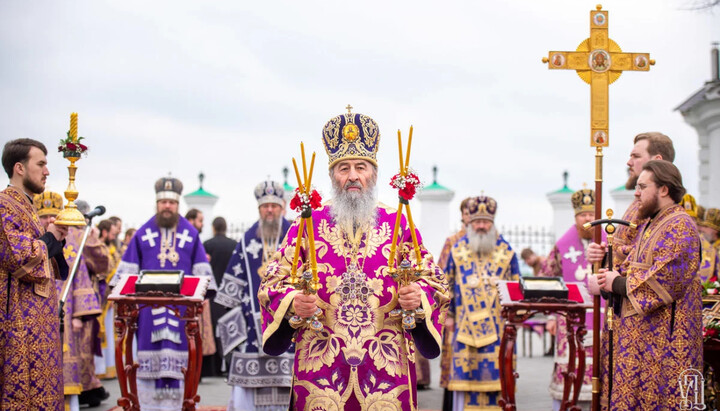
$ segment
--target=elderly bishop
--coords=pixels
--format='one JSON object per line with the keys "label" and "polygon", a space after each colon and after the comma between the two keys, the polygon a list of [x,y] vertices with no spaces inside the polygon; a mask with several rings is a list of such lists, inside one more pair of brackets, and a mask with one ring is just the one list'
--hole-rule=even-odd
{"label": "elderly bishop", "polygon": [[[217,331],[221,339],[223,355],[230,357],[228,383],[233,387],[228,411],[256,410],[261,411],[278,411],[287,410],[290,400],[291,367],[293,358],[292,348],[280,359],[266,355],[261,349],[262,333],[260,322],[261,314],[257,296],[260,283],[267,265],[290,226],[290,222],[282,216],[285,206],[283,186],[274,181],[264,181],[257,186],[254,193],[258,204],[259,220],[244,233],[237,245],[225,271],[215,302],[230,309],[218,322]],[[259,364],[258,370],[246,365],[253,361]]]}
{"label": "elderly bishop", "polygon": [[517,256],[493,224],[498,204],[493,198],[484,195],[469,199],[467,206],[469,223],[466,228],[466,233],[453,246],[445,268],[447,275],[453,278],[454,288],[453,298],[450,307],[451,316],[455,320],[446,322],[452,337],[452,355],[447,386],[448,391],[452,391],[452,410],[499,410],[498,401],[500,396],[499,353],[503,324],[496,283],[501,280],[518,280],[519,268]]}
{"label": "elderly bishop", "polygon": [[[312,211],[314,250],[310,250],[308,241],[297,242],[300,219],[296,220],[269,265],[259,291],[259,299],[263,315],[263,351],[273,355],[283,354],[296,340],[291,408],[299,410],[373,410],[378,409],[417,410],[416,376],[414,360],[416,350],[427,358],[438,357],[441,345],[441,328],[448,302],[446,278],[433,262],[426,249],[421,245],[421,262],[411,255],[412,264],[420,269],[419,279],[409,285],[400,287],[389,272],[388,261],[397,211],[378,203],[376,197],[377,165],[376,156],[380,135],[376,122],[368,116],[350,112],[332,118],[323,128],[323,142],[329,157],[329,172],[333,187],[334,199]],[[301,265],[313,260],[310,253],[316,253],[319,289],[316,295],[305,295],[291,285],[291,268],[297,246]],[[410,331],[403,329],[402,318],[391,315],[391,311],[401,307],[406,310],[424,309],[424,319],[417,318],[417,326]],[[316,313],[318,308],[322,310],[320,330],[304,327],[293,329],[288,319],[294,314],[305,319]],[[403,216],[398,234],[400,244],[412,243],[409,227]]]}

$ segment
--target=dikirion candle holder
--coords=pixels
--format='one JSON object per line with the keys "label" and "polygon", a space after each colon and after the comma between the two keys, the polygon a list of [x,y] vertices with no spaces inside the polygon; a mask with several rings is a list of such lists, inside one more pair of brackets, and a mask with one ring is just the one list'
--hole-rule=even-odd
{"label": "dikirion candle holder", "polygon": [[78,168],[75,164],[88,149],[81,141],[85,137],[78,137],[78,113],[71,113],[70,124],[70,128],[67,134],[67,138],[60,140],[60,144],[57,151],[63,153],[63,157],[68,159],[70,163],[68,167],[69,175],[69,182],[68,186],[64,192],[65,197],[68,201],[63,210],[60,211],[54,223],[63,226],[86,226],[86,221],[84,216],[77,208],[75,201],[78,197],[78,192],[75,185],[75,176]]}

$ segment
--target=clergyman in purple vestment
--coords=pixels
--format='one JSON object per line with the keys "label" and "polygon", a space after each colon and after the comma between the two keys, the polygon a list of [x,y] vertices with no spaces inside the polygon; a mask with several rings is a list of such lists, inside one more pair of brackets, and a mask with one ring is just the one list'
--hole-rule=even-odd
{"label": "clergyman in purple vestment", "polygon": [[67,264],[63,256],[63,241],[67,233],[67,228],[49,224],[47,231],[42,227],[35,209],[31,195],[43,193],[48,172],[46,156],[47,150],[42,143],[29,139],[16,139],[5,144],[2,156],[3,167],[10,178],[10,185],[0,193],[0,410],[63,410],[62,346],[59,331],[59,319],[58,298],[55,282],[55,277],[64,278],[67,274]]}
{"label": "clergyman in purple vestment", "polygon": [[[173,178],[161,178],[155,185],[157,196],[157,214],[139,228],[126,250],[110,285],[114,287],[123,275],[138,273],[142,270],[182,270],[186,276],[209,276],[211,280],[209,290],[217,290],[216,284],[202,244],[197,231],[187,220],[178,214],[178,206],[183,183]],[[137,358],[139,365],[137,373],[139,401],[143,410],[180,410],[182,405],[184,376],[181,369],[188,365],[187,342],[184,328],[185,324],[166,307],[141,309],[138,321],[137,344]]]}
{"label": "clergyman in purple vestment", "polygon": [[695,222],[679,204],[685,192],[679,170],[672,163],[662,160],[651,160],[645,164],[637,182],[638,217],[645,222],[638,227],[638,234],[629,250],[628,256],[617,271],[599,270],[598,283],[603,290],[616,294],[620,308],[612,311],[612,350],[602,354],[609,355],[609,360],[604,362],[601,403],[605,410],[656,410],[703,409],[702,382],[702,309],[701,284],[697,271],[700,263],[699,236]]}
{"label": "clergyman in purple vestment", "polygon": [[[401,288],[390,274],[387,266],[397,211],[377,202],[374,186],[377,180],[376,152],[379,139],[377,124],[371,118],[361,114],[348,113],[332,118],[323,129],[323,141],[329,156],[334,199],[312,212],[312,218],[320,288],[317,295],[305,295],[290,284],[291,267],[296,247],[300,248],[300,267],[310,260],[308,242],[297,244],[299,219],[294,222],[280,248],[271,259],[257,295],[262,309],[263,350],[270,355],[282,355],[295,339],[296,345],[291,409],[304,410],[417,409],[415,355],[418,351],[429,359],[440,355],[442,326],[449,302],[446,276],[434,263],[426,249],[421,246],[420,277],[414,282]],[[403,330],[400,318],[391,315],[392,310],[401,307],[407,310],[423,307],[425,316],[412,331]],[[323,311],[321,332],[303,327],[293,329],[286,317],[295,314],[303,318],[310,317],[318,307]],[[400,245],[412,245],[410,228],[403,216],[398,233]],[[410,258],[415,263],[415,255],[411,251]]]}
{"label": "clergyman in purple vestment", "polygon": [[[66,409],[70,411],[78,411],[81,403],[97,407],[105,398],[106,392],[95,373],[94,354],[99,347],[95,338],[95,333],[99,326],[97,319],[101,312],[99,298],[93,287],[91,276],[106,273],[109,263],[108,248],[94,236],[89,235],[81,255],[77,253],[86,229],[79,227],[69,227],[66,243],[63,249],[68,266],[73,266],[76,259],[80,258],[77,269],[72,280],[55,281],[60,299],[67,290],[67,295],[64,305],[63,362],[63,374]],[[53,222],[63,207],[63,199],[60,194],[46,190],[41,194],[35,195],[34,202],[41,222],[45,228]]]}

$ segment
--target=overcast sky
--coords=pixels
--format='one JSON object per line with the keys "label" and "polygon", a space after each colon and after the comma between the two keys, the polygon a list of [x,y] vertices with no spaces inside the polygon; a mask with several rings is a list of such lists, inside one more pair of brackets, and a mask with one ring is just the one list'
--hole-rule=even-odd
{"label": "overcast sky", "polygon": [[[577,1],[242,1],[4,1],[0,2],[0,117],[2,142],[19,137],[37,138],[48,145],[51,174],[46,188],[62,192],[67,185],[67,163],[55,149],[69,127],[69,113],[79,112],[79,134],[86,137],[91,152],[78,163],[77,186],[81,197],[138,227],[154,212],[154,180],[170,172],[184,182],[186,194],[198,188],[197,174],[205,172],[205,189],[221,197],[214,210],[232,222],[256,220],[253,186],[268,176],[281,181],[281,169],[299,154],[299,141],[318,154],[315,181],[327,198],[331,194],[320,130],[328,119],[345,111],[347,103],[378,121],[381,132],[379,185],[381,201],[395,203],[388,181],[397,169],[396,131],[415,127],[411,164],[427,184],[432,182],[431,166],[439,166],[439,183],[455,190],[454,211],[461,198],[483,192],[499,200],[498,222],[550,225],[551,209],[545,195],[562,187],[562,171],[570,171],[569,187],[577,189],[594,181],[594,150],[588,146],[589,87],[571,71],[550,71],[540,60],[551,50],[574,50],[589,34],[589,13],[596,3]],[[720,11],[688,11],[689,0],[603,1],[609,16],[610,37],[625,51],[648,52],[658,62],[648,73],[626,72],[610,89],[610,148],[605,150],[605,188],[616,188],[625,181],[627,158],[635,133],[656,130],[668,134],[675,142],[677,162],[690,193],[698,193],[697,133],[673,109],[710,79],[710,42],[720,40]]]}

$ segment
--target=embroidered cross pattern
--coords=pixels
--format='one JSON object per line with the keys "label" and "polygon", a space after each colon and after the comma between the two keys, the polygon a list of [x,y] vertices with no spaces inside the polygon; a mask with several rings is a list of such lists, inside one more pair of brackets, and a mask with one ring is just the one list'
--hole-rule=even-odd
{"label": "embroidered cross pattern", "polygon": [[184,248],[185,243],[192,243],[193,240],[191,236],[189,236],[189,231],[190,230],[186,229],[179,235],[177,235],[177,239],[181,241],[178,245],[179,248]]}
{"label": "embroidered cross pattern", "polygon": [[253,238],[250,242],[246,249],[248,252],[252,254],[254,259],[257,259],[259,252],[263,249],[262,245]]}
{"label": "embroidered cross pattern", "polygon": [[580,255],[582,255],[582,251],[576,250],[574,246],[570,246],[568,252],[563,255],[563,258],[567,259],[571,259],[572,263],[577,263],[577,260]]}
{"label": "embroidered cross pattern", "polygon": [[142,242],[143,241],[147,241],[149,243],[150,247],[154,247],[155,245],[155,241],[154,239],[158,237],[160,233],[154,232],[149,228],[146,228],[145,235],[141,237]]}

